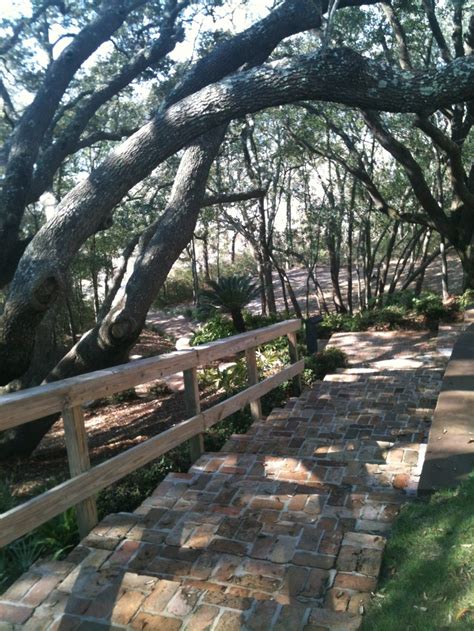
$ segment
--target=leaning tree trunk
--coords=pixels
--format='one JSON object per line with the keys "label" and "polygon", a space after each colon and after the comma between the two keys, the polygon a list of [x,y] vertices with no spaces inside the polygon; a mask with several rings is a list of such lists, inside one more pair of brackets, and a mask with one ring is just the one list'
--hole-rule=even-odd
{"label": "leaning tree trunk", "polygon": [[446,250],[445,239],[441,237],[439,248],[441,257],[441,280],[443,301],[447,301],[449,297],[449,287],[448,266],[446,254]]}
{"label": "leaning tree trunk", "polygon": [[469,289],[474,289],[474,243],[473,245],[462,250],[457,250],[460,258],[463,272],[462,288],[463,292]]}
{"label": "leaning tree trunk", "polygon": [[[154,298],[164,282],[173,264],[192,237],[204,195],[209,170],[222,141],[226,126],[207,134],[188,147],[182,158],[168,205],[162,217],[148,229],[132,273],[125,286],[118,292],[108,313],[94,328],[87,332],[50,373],[44,381],[51,382],[91,371],[110,367],[127,361],[130,349],[137,340],[144,325],[148,310]],[[0,458],[30,455],[57,418],[52,416],[14,428],[0,443]]]}

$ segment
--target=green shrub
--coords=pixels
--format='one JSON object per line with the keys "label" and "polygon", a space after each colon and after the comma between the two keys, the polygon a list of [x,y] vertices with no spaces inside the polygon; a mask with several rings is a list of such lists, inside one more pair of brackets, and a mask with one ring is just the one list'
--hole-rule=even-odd
{"label": "green shrub", "polygon": [[216,314],[199,327],[191,338],[190,343],[193,346],[210,343],[219,339],[229,337],[236,334],[235,330],[231,321],[222,315],[220,314]]}
{"label": "green shrub", "polygon": [[347,366],[347,356],[342,350],[336,347],[326,347],[324,350],[310,356],[305,357],[305,370],[310,372],[303,376],[309,381],[316,379],[323,379],[325,375],[335,372],[339,368],[343,368]]}
{"label": "green shrub", "polygon": [[437,320],[448,315],[449,309],[443,304],[442,299],[438,294],[431,292],[425,292],[427,293],[422,293],[420,297],[414,299],[413,304],[415,311],[418,315],[423,315],[428,320]]}
{"label": "green shrub", "polygon": [[406,312],[413,309],[413,303],[416,297],[416,295],[414,291],[410,289],[404,289],[406,290],[397,291],[383,296],[383,302],[384,306],[396,306],[404,308]]}
{"label": "green shrub", "polygon": [[125,390],[118,392],[114,394],[110,397],[110,402],[113,404],[117,404],[124,403],[136,400],[138,397],[134,388],[130,388]]}
{"label": "green shrub", "polygon": [[[207,319],[197,330],[193,335],[190,342],[192,346],[208,343],[238,334],[231,320],[227,317],[218,313]],[[246,328],[249,330],[261,328],[269,326],[281,320],[281,316],[269,316],[255,315],[244,311],[243,316]],[[277,345],[288,344],[284,337],[272,341]]]}
{"label": "green shrub", "polygon": [[133,472],[118,482],[100,492],[97,499],[98,511],[101,519],[110,513],[121,512],[131,512],[154,491],[157,485],[171,472],[186,472],[190,465],[188,447],[184,444],[162,456],[155,461]]}
{"label": "green shrub", "polygon": [[465,310],[473,305],[474,305],[474,289],[467,289],[463,294],[457,297],[456,302],[457,305],[460,310]]}
{"label": "green shrub", "polygon": [[169,387],[164,381],[160,381],[148,387],[148,394],[154,397],[166,396],[172,394],[172,390]]}
{"label": "green shrub", "polygon": [[391,306],[386,306],[379,310],[377,310],[374,312],[376,324],[380,325],[397,326],[403,325],[407,319],[407,312],[405,307],[398,305],[389,305]]}

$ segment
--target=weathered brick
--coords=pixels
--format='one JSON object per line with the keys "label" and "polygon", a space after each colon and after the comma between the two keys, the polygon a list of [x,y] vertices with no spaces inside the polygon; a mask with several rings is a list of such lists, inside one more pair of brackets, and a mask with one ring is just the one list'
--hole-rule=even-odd
{"label": "weathered brick", "polygon": [[243,617],[241,613],[233,611],[224,611],[221,615],[215,627],[214,626],[214,631],[241,631],[244,625],[243,621]]}
{"label": "weathered brick", "polygon": [[129,563],[131,559],[140,548],[141,544],[139,541],[129,540],[125,540],[117,549],[108,560],[107,563],[108,566],[118,565],[119,566],[125,566]]}
{"label": "weathered brick", "polygon": [[375,578],[352,573],[346,573],[338,572],[334,582],[334,587],[345,589],[349,589],[361,592],[370,592],[375,589],[377,582]]}
{"label": "weathered brick", "polygon": [[2,600],[15,601],[19,600],[40,580],[40,576],[37,574],[32,572],[28,572],[24,574],[14,583],[2,594]]}
{"label": "weathered brick", "polygon": [[174,616],[183,618],[191,612],[196,604],[200,594],[198,590],[191,587],[180,587],[169,602],[166,609],[166,612]]}
{"label": "weathered brick", "polygon": [[186,626],[186,631],[210,631],[212,625],[219,614],[220,610],[216,607],[208,605],[200,605],[189,619]]}
{"label": "weathered brick", "polygon": [[44,576],[36,583],[34,585],[22,599],[22,604],[33,607],[39,606],[49,595],[53,591],[60,581],[60,577],[53,575]]}
{"label": "weathered brick", "polygon": [[155,577],[146,575],[129,572],[125,572],[121,579],[121,586],[123,589],[140,591],[147,592],[151,592],[154,587],[159,579]]}
{"label": "weathered brick", "polygon": [[303,605],[294,603],[289,606],[283,606],[273,627],[272,626],[272,631],[281,631],[300,630],[308,613],[308,609]]}
{"label": "weathered brick", "polygon": [[332,555],[318,554],[310,554],[306,552],[301,552],[297,551],[293,557],[292,562],[296,565],[326,569],[331,569],[335,563],[336,557]]}
{"label": "weathered brick", "polygon": [[238,566],[241,561],[233,557],[222,556],[221,560],[212,575],[213,579],[223,582],[229,581],[233,578]]}
{"label": "weathered brick", "polygon": [[172,581],[164,580],[160,580],[158,584],[154,588],[152,592],[143,603],[142,607],[144,611],[148,611],[154,613],[161,613],[165,608],[169,601],[178,589],[179,583]]}
{"label": "weathered brick", "polygon": [[348,612],[355,614],[361,614],[365,612],[365,608],[370,601],[372,597],[370,593],[357,593],[351,595],[350,600],[348,606]]}
{"label": "weathered brick", "polygon": [[113,585],[101,592],[100,597],[94,598],[85,613],[89,617],[101,619],[108,619],[121,595],[120,587],[117,585]]}
{"label": "weathered brick", "polygon": [[76,631],[79,627],[81,623],[81,618],[73,616],[66,614],[62,614],[59,618],[56,618],[52,624],[48,627],[48,631]]}
{"label": "weathered brick", "polygon": [[378,577],[382,561],[382,551],[370,549],[363,549],[360,553],[357,566],[357,571],[368,576],[374,577]]}
{"label": "weathered brick", "polygon": [[272,578],[263,576],[246,574],[242,576],[241,575],[233,577],[233,582],[237,585],[249,589],[272,593],[276,591],[281,583],[281,579],[272,579]]}
{"label": "weathered brick", "polygon": [[313,631],[326,629],[330,631],[358,631],[361,623],[361,617],[346,613],[335,612],[325,609],[312,609],[308,620],[309,624],[305,628],[305,630]]}
{"label": "weathered brick", "polygon": [[305,584],[309,574],[309,570],[303,567],[289,566],[286,571],[284,582],[284,590],[290,597],[294,596],[298,596],[303,590]]}
{"label": "weathered brick", "polygon": [[141,592],[135,591],[127,591],[120,596],[112,611],[111,620],[115,623],[125,625],[129,623],[129,622],[138,610],[146,597]]}
{"label": "weathered brick", "polygon": [[349,604],[350,598],[350,593],[346,591],[340,589],[334,588],[330,588],[326,594],[325,603],[325,607],[333,611],[343,612],[347,610]]}
{"label": "weathered brick", "polygon": [[356,547],[367,548],[371,548],[379,550],[383,550],[385,545],[386,541],[385,537],[363,533],[364,532],[346,532],[342,544],[343,546],[347,545]]}
{"label": "weathered brick", "polygon": [[179,631],[182,627],[182,621],[175,618],[166,617],[161,615],[139,612],[132,620],[129,627],[137,631]]}
{"label": "weathered brick", "polygon": [[0,620],[11,623],[16,624],[21,624],[25,622],[33,613],[33,608],[18,604],[12,604],[4,601],[0,601]]}
{"label": "weathered brick", "polygon": [[297,541],[294,537],[284,536],[279,536],[277,539],[272,551],[270,555],[270,561],[277,563],[286,563],[290,561],[294,555],[295,550]]}
{"label": "weathered brick", "polygon": [[255,558],[264,559],[269,558],[272,550],[275,544],[275,538],[270,536],[263,535],[259,535],[256,540],[250,552],[250,556]]}
{"label": "weathered brick", "polygon": [[217,538],[212,541],[209,547],[210,550],[216,552],[226,554],[233,554],[238,556],[242,556],[246,554],[247,550],[247,546],[245,544],[231,540],[225,539],[221,539]]}
{"label": "weathered brick", "polygon": [[311,598],[316,599],[320,597],[324,591],[330,573],[326,570],[316,568],[311,570],[303,593],[304,596]]}
{"label": "weathered brick", "polygon": [[247,621],[246,626],[253,631],[262,631],[262,630],[270,627],[274,615],[278,606],[275,602],[267,600],[257,603]]}
{"label": "weathered brick", "polygon": [[346,572],[356,571],[357,566],[358,564],[360,549],[349,546],[342,546],[337,558],[336,565],[337,569],[341,571]]}
{"label": "weathered brick", "polygon": [[219,586],[220,587],[216,590],[206,592],[203,598],[203,602],[221,607],[240,610],[244,611],[249,609],[253,602],[251,598],[245,598],[230,594],[226,589]]}

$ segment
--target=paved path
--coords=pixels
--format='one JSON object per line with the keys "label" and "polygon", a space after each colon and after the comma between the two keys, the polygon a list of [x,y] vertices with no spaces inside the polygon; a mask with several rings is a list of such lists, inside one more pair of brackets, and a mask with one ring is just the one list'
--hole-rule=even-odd
{"label": "paved path", "polygon": [[[170,474],[135,512],[110,515],[63,561],[36,566],[9,589],[0,603],[0,630],[14,628],[60,630],[139,629],[177,631],[306,630],[358,630],[364,608],[377,583],[386,536],[407,494],[416,492],[426,439],[446,359],[436,352],[436,340],[427,336],[400,333],[349,340],[340,335],[331,342],[348,348],[353,365],[316,386],[260,422],[254,424],[246,435],[233,435],[221,452],[204,454],[186,474]],[[414,362],[402,364],[375,365],[379,362],[404,359]],[[364,347],[363,365],[354,359]]]}

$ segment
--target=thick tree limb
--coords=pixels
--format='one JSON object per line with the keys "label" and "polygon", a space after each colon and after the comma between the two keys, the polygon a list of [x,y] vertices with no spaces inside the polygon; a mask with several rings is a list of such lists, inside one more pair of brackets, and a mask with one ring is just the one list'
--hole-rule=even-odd
{"label": "thick tree limb", "polygon": [[27,107],[16,128],[10,146],[4,181],[0,194],[0,242],[3,246],[0,250],[0,269],[6,267],[6,262],[12,258],[26,202],[28,188],[34,163],[38,154],[41,141],[53,118],[60,101],[71,80],[86,59],[121,26],[129,13],[146,0],[122,0],[116,3],[104,2],[98,16],[81,30],[72,41],[50,65],[43,81],[32,103]]}
{"label": "thick tree limb", "polygon": [[266,195],[267,191],[264,189],[256,189],[238,193],[230,193],[203,197],[202,207],[206,207],[219,204],[224,204],[233,203],[255,199],[258,199]]}
{"label": "thick tree limb", "polygon": [[402,69],[409,70],[413,69],[408,47],[406,35],[401,23],[392,6],[391,2],[382,2],[382,9],[393,31],[397,44],[399,55],[400,65]]}
{"label": "thick tree limb", "polygon": [[411,153],[408,148],[395,138],[391,132],[385,127],[376,112],[371,111],[364,111],[362,114],[365,121],[379,143],[402,165],[411,184],[415,195],[420,203],[423,209],[433,222],[439,232],[447,236],[452,242],[456,242],[457,236],[449,219],[432,194],[428,185],[424,177],[422,169]]}
{"label": "thick tree limb", "polygon": [[449,161],[452,182],[454,191],[464,203],[474,208],[474,195],[469,189],[467,185],[467,175],[464,168],[461,150],[457,143],[453,141],[428,119],[423,117],[417,117],[416,124],[426,135],[430,137],[437,146],[445,152],[448,157]]}
{"label": "thick tree limb", "polygon": [[422,0],[431,30],[438,46],[442,57],[445,63],[451,63],[453,59],[451,52],[442,32],[435,12],[435,4],[434,0]]}
{"label": "thick tree limb", "polygon": [[[149,49],[140,51],[103,87],[95,92],[85,101],[78,106],[71,120],[63,131],[55,140],[41,155],[35,170],[27,196],[27,204],[38,200],[41,195],[50,187],[54,176],[65,158],[85,146],[89,146],[80,138],[94,114],[107,102],[127,86],[146,69],[155,65],[174,49],[178,41],[182,41],[183,33],[182,28],[177,28],[175,23],[178,16],[176,10],[166,13],[166,19],[162,25],[162,31],[158,39]],[[179,5],[182,6],[190,2],[186,2]]]}

